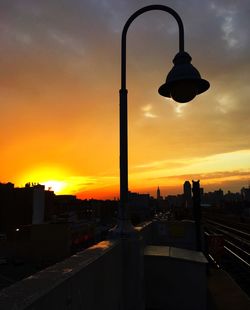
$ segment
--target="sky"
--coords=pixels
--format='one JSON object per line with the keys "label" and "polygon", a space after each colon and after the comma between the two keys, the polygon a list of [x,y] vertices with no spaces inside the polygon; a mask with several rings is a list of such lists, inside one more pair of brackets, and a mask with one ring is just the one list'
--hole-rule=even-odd
{"label": "sky", "polygon": [[158,87],[163,84],[172,65],[172,60],[178,51],[178,25],[171,15],[158,11],[147,12],[135,20],[128,31],[127,52],[127,79],[129,114],[129,190],[156,195],[156,189],[159,185],[162,195],[181,193],[184,180],[200,179],[202,187],[207,191],[218,189],[237,191],[250,185],[250,89],[249,85],[250,77],[250,2],[246,0],[201,0],[149,1],[117,0],[0,0],[0,141],[1,145],[0,182],[13,182],[17,186],[23,186],[27,182],[37,182],[52,188],[57,193],[75,194],[82,198],[111,198],[119,196],[119,99],[120,77],[120,42],[122,29],[129,16],[142,7],[151,4],[167,5],[176,10],[183,20],[185,32],[185,49],[193,58],[192,63],[210,83],[210,89],[187,104],[179,104],[158,95]]}

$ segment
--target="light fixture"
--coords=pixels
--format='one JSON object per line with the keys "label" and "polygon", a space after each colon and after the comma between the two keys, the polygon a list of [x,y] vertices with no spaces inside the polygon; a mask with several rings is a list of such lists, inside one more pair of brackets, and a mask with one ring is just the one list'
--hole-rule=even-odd
{"label": "light fixture", "polygon": [[210,86],[209,82],[201,78],[199,71],[191,64],[192,57],[186,52],[182,51],[182,52],[177,53],[173,60],[174,65],[173,67],[167,76],[166,81],[159,89],[159,94],[165,97],[169,97],[178,102],[183,103],[191,101],[196,96],[206,91]]}

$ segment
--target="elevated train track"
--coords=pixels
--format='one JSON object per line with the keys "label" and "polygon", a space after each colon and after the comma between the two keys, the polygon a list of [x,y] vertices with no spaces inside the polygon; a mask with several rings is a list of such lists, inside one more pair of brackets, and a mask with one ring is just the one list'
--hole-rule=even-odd
{"label": "elevated train track", "polygon": [[220,267],[228,272],[235,280],[244,291],[250,296],[250,233],[247,231],[239,229],[232,227],[220,222],[205,218],[204,223],[205,235],[209,236],[214,235],[219,235],[223,236],[224,241],[223,250],[221,257],[218,262],[212,253],[208,253],[211,259],[215,261]]}

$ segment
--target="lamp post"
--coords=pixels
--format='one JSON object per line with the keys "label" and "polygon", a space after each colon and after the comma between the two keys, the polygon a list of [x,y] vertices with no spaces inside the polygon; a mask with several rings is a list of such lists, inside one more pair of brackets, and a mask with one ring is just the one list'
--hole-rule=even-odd
{"label": "lamp post", "polygon": [[173,67],[167,76],[166,81],[158,90],[160,95],[174,99],[175,101],[183,103],[192,100],[197,95],[205,91],[209,88],[209,84],[206,80],[202,79],[197,69],[192,66],[191,61],[192,59],[190,55],[184,51],[184,30],[182,21],[179,15],[171,8],[163,5],[150,5],[140,9],[130,16],[123,28],[121,44],[121,88],[119,93],[120,95],[120,203],[118,213],[118,222],[115,231],[121,235],[127,235],[133,233],[134,229],[130,219],[128,207],[128,150],[127,115],[127,94],[128,92],[126,88],[126,39],[128,28],[135,18],[148,11],[155,10],[165,11],[173,16],[177,22],[179,29],[179,51],[173,60],[174,65]]}
{"label": "lamp post", "polygon": [[118,220],[117,225],[113,231],[115,235],[121,237],[122,265],[122,291],[121,296],[122,300],[121,305],[122,309],[126,310],[137,309],[144,310],[143,285],[142,287],[143,273],[143,262],[142,245],[140,236],[136,232],[131,222],[128,207],[128,144],[127,121],[127,102],[126,75],[126,38],[129,27],[136,17],[148,11],[155,10],[165,11],[173,16],[177,22],[179,29],[179,51],[173,60],[174,65],[167,76],[166,81],[158,90],[160,95],[173,98],[176,102],[187,102],[193,99],[197,95],[205,91],[209,88],[209,83],[202,79],[198,71],[191,64],[191,58],[189,54],[184,51],[184,30],[182,21],[178,14],[172,9],[166,6],[160,5],[150,5],[140,9],[130,16],[123,28],[121,44],[121,76],[120,103],[120,201],[118,213]]}

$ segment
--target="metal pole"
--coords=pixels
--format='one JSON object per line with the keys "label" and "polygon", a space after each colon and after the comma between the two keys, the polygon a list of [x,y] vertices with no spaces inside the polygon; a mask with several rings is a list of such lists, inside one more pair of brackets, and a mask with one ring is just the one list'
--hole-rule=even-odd
{"label": "metal pole", "polygon": [[118,213],[118,221],[116,229],[117,232],[123,235],[129,234],[134,231],[134,229],[131,223],[129,214],[128,205],[128,151],[127,108],[127,94],[128,92],[126,88],[126,37],[128,29],[133,20],[140,15],[148,11],[155,10],[159,10],[164,11],[172,15],[176,20],[178,24],[179,28],[179,51],[182,52],[184,51],[184,30],[182,21],[179,15],[172,9],[166,6],[162,5],[150,5],[136,11],[127,21],[123,29],[122,35],[121,48],[121,78],[120,101],[120,203]]}

